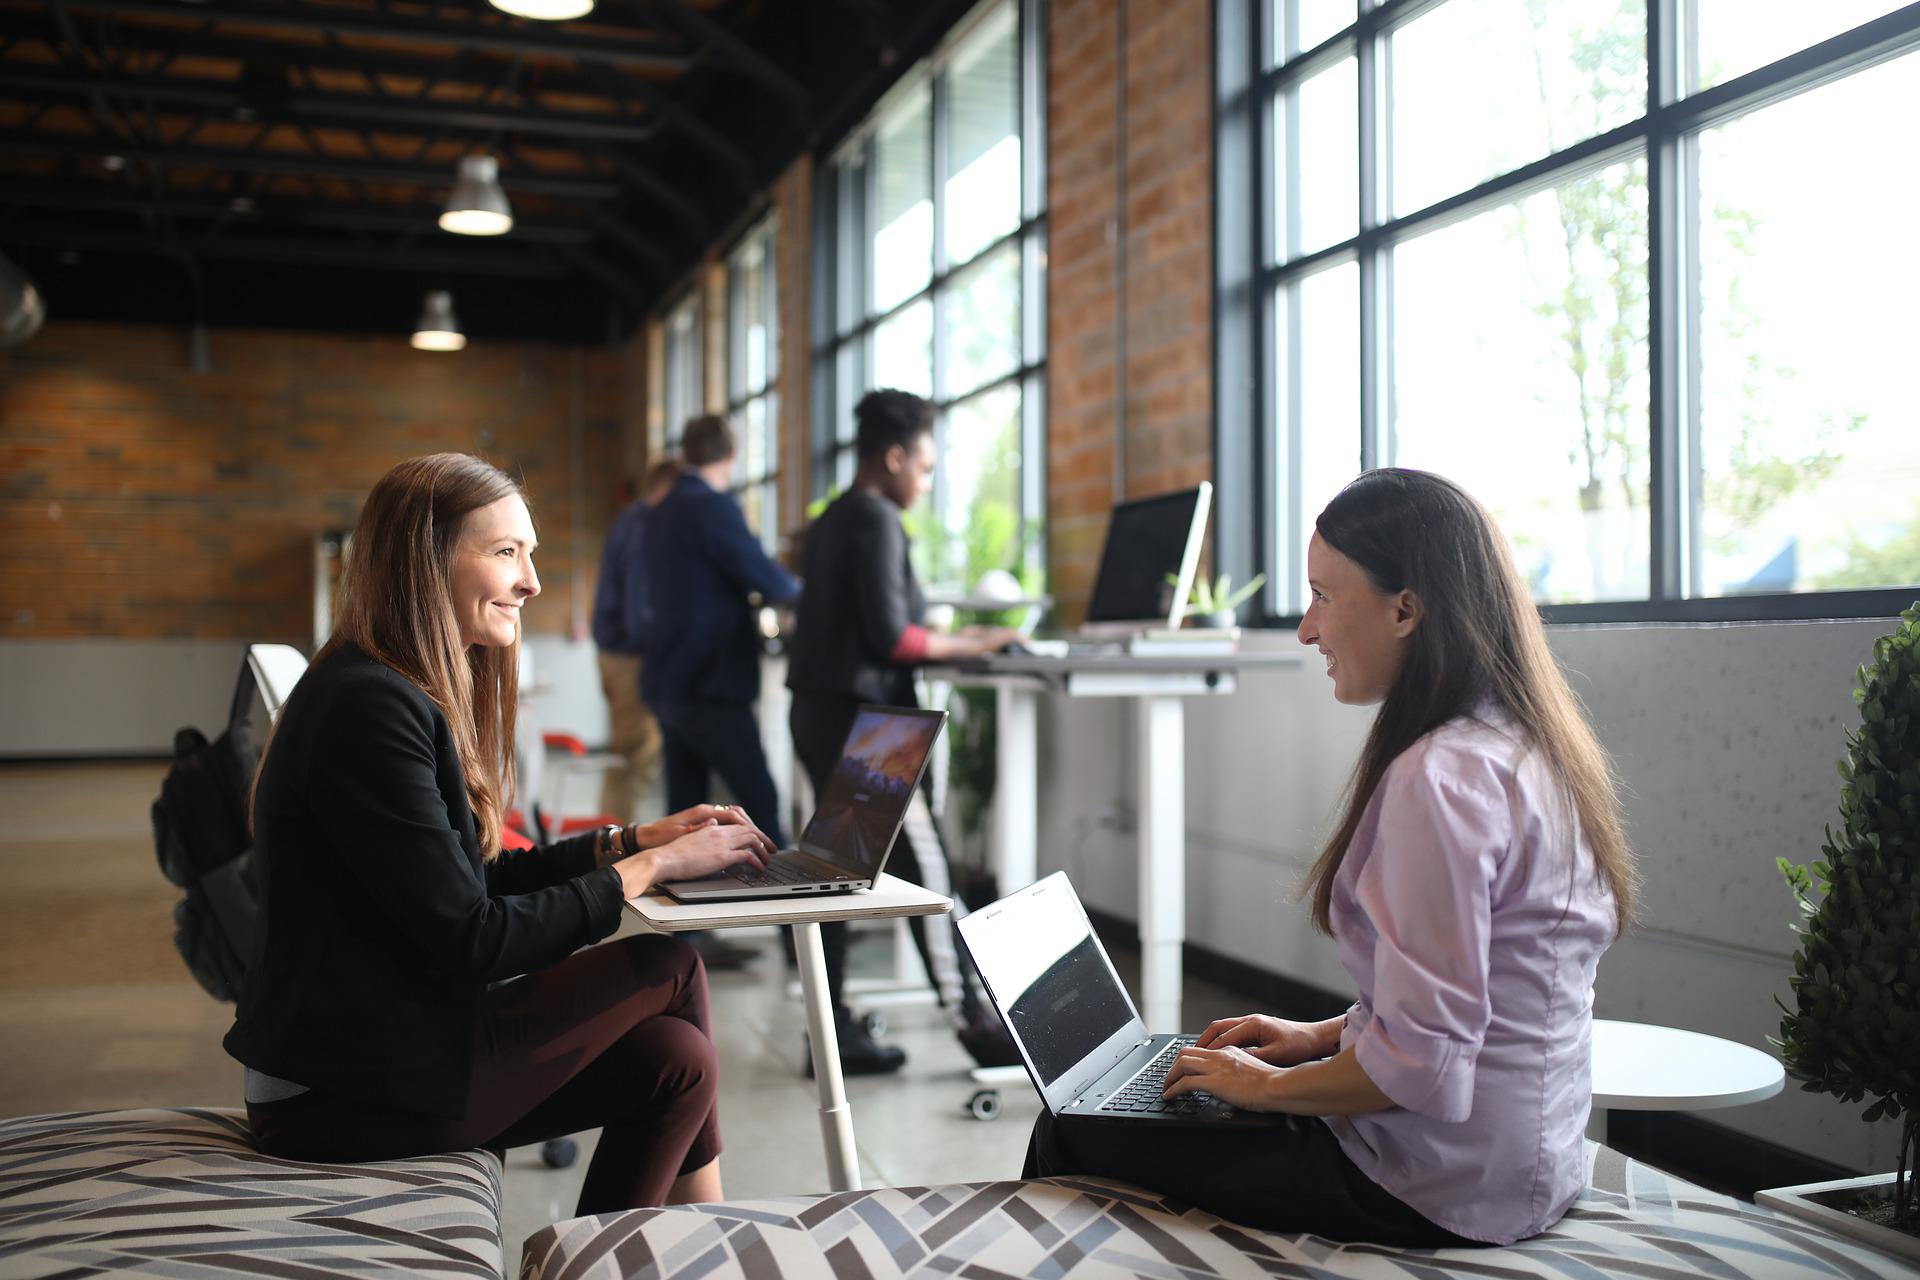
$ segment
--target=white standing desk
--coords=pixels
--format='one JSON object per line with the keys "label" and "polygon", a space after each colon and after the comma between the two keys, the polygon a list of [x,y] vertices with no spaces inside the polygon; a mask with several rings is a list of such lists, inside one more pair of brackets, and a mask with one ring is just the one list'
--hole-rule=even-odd
{"label": "white standing desk", "polygon": [[1736,1106],[1764,1100],[1781,1092],[1785,1077],[1781,1063],[1764,1052],[1718,1037],[1676,1028],[1596,1018],[1593,1023],[1592,1068],[1592,1113],[1587,1136],[1605,1143],[1608,1110],[1689,1111]]}
{"label": "white standing desk", "polygon": [[1139,900],[1143,1017],[1149,1031],[1180,1032],[1184,922],[1184,698],[1232,694],[1242,670],[1297,667],[1302,657],[1292,653],[1255,651],[1213,656],[1149,656],[1109,655],[1059,658],[1006,654],[924,668],[928,680],[995,689],[997,722],[996,788],[990,842],[999,891],[1006,894],[1032,883],[1037,877],[1037,706],[1041,693],[1071,696],[1134,698],[1140,722],[1135,764],[1139,799]]}
{"label": "white standing desk", "polygon": [[841,894],[804,895],[688,905],[658,891],[627,901],[626,906],[650,929],[668,933],[770,924],[791,926],[795,938],[830,1186],[834,1191],[861,1190],[851,1111],[846,1098],[821,944],[820,923],[873,917],[935,915],[951,910],[951,900],[884,873],[873,889]]}

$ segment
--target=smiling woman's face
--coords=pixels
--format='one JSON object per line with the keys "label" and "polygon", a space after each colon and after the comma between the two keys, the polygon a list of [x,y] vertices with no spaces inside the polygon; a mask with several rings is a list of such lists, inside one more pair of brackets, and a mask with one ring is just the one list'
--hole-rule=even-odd
{"label": "smiling woman's face", "polygon": [[1387,595],[1379,590],[1361,566],[1314,534],[1308,544],[1308,568],[1311,602],[1298,632],[1301,643],[1317,647],[1325,658],[1336,701],[1354,705],[1372,705],[1383,700],[1400,675],[1410,638],[1421,617],[1419,598],[1409,590]]}
{"label": "smiling woman's face", "polygon": [[467,514],[454,548],[449,585],[463,644],[502,647],[513,645],[520,635],[521,606],[541,590],[532,558],[537,544],[529,511],[523,499],[515,493]]}

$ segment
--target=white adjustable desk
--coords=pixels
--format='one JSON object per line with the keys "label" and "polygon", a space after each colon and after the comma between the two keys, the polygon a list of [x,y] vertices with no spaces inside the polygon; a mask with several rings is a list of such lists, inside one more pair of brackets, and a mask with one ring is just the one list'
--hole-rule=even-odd
{"label": "white adjustable desk", "polygon": [[884,873],[871,890],[837,894],[804,895],[688,905],[659,890],[627,901],[626,905],[648,928],[665,933],[770,924],[791,926],[796,944],[830,1185],[835,1192],[861,1189],[850,1107],[846,1099],[821,942],[819,923],[873,917],[935,915],[951,910],[951,900]]}
{"label": "white adjustable desk", "polygon": [[995,690],[997,722],[996,787],[990,843],[999,890],[1006,894],[1034,882],[1037,871],[1037,709],[1039,694],[1051,692],[1073,697],[1129,697],[1137,702],[1140,730],[1135,762],[1139,800],[1139,895],[1143,1016],[1149,1031],[1180,1031],[1184,924],[1184,697],[1233,694],[1241,671],[1298,667],[1302,658],[1295,653],[1256,651],[1210,656],[1133,656],[1120,654],[1058,657],[1006,654],[924,668],[927,679]]}

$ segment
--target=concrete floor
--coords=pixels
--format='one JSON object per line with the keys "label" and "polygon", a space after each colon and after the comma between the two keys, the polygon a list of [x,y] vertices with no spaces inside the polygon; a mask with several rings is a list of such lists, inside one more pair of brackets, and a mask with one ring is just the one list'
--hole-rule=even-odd
{"label": "concrete floor", "polygon": [[[165,770],[160,764],[0,765],[0,950],[0,1115],[165,1105],[243,1106],[240,1068],[219,1047],[232,1013],[196,986],[171,946],[171,909],[179,894],[156,869],[148,812]],[[730,934],[764,952],[744,969],[711,975],[722,1065],[723,1176],[729,1197],[745,1198],[827,1190],[813,1083],[801,1075],[805,1020],[771,929]],[[886,1037],[910,1055],[901,1075],[848,1081],[863,1178],[868,1185],[909,1185],[1018,1176],[1038,1098],[1024,1082],[1002,1091],[1002,1116],[984,1123],[966,1113],[969,1065],[937,1007],[910,1001],[885,1005]],[[512,1270],[527,1235],[571,1214],[593,1136],[582,1136],[582,1159],[568,1170],[548,1170],[534,1148],[511,1151],[507,1160],[506,1259]],[[873,983],[892,978],[896,951],[890,927],[857,936],[850,969]],[[1185,995],[1187,1024],[1245,1011],[1248,1001],[1189,980]],[[1117,952],[1115,964],[1132,984],[1134,956]]]}

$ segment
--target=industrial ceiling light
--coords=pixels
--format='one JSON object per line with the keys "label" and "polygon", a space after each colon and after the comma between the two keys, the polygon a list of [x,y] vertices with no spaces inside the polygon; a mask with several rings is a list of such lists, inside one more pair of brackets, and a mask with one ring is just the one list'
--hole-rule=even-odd
{"label": "industrial ceiling light", "polygon": [[593,0],[489,0],[493,7],[511,15],[549,21],[559,21],[582,17],[593,9]]}
{"label": "industrial ceiling light", "polygon": [[45,301],[30,279],[4,255],[0,255],[0,347],[11,347],[25,343],[39,331],[46,317]]}
{"label": "industrial ceiling light", "polygon": [[459,162],[457,179],[438,224],[442,229],[459,234],[488,236],[504,234],[512,227],[513,219],[506,195],[499,182],[497,162],[491,155],[466,156]]}
{"label": "industrial ceiling light", "polygon": [[416,350],[443,352],[459,351],[467,344],[453,311],[450,291],[435,290],[426,295],[423,311],[410,340],[410,345]]}

